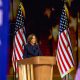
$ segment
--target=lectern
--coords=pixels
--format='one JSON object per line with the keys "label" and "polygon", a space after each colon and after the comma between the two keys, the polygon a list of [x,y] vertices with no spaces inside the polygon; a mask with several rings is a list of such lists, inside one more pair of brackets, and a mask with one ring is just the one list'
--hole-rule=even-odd
{"label": "lectern", "polygon": [[19,80],[53,80],[53,65],[57,64],[56,63],[56,58],[55,57],[45,56],[38,56],[34,57],[23,59],[19,61],[18,60],[19,74]]}

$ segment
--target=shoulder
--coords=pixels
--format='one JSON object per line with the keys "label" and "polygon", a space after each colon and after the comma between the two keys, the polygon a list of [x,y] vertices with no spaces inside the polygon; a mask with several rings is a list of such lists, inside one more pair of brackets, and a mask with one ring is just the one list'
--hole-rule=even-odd
{"label": "shoulder", "polygon": [[35,44],[35,48],[38,49],[39,47],[38,43],[36,46]]}

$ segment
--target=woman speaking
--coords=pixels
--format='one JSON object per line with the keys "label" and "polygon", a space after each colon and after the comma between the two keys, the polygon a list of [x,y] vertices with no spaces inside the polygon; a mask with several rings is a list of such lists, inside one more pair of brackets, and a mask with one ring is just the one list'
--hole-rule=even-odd
{"label": "woman speaking", "polygon": [[23,58],[27,58],[35,56],[41,56],[42,55],[41,51],[37,42],[37,39],[35,35],[34,34],[30,34],[27,39],[27,43],[24,47],[24,51]]}

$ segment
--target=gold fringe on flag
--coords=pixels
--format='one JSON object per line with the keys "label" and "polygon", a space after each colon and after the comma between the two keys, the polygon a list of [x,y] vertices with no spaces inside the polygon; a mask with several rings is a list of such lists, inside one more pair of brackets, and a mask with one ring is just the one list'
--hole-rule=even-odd
{"label": "gold fringe on flag", "polygon": [[25,17],[25,10],[23,6],[22,2],[20,2],[21,9],[24,17]]}

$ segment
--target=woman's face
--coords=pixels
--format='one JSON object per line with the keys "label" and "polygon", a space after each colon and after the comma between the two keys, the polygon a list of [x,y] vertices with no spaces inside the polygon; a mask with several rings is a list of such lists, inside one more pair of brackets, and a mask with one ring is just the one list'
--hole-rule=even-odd
{"label": "woman's face", "polygon": [[32,36],[31,44],[35,44],[36,42],[36,37],[34,36]]}

